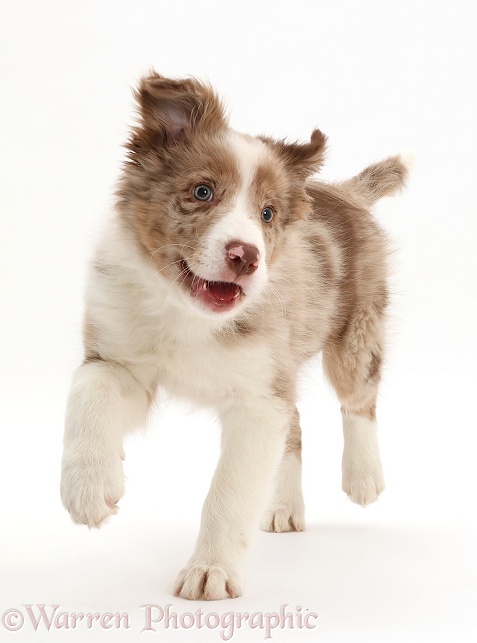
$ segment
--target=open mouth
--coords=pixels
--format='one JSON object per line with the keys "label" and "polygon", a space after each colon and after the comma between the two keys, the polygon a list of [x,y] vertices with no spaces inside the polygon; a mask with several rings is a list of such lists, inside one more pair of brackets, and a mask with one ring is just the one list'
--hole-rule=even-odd
{"label": "open mouth", "polygon": [[186,261],[181,258],[180,264],[182,283],[189,291],[191,296],[199,300],[205,306],[211,310],[216,311],[226,311],[232,309],[244,294],[242,287],[238,284],[234,282],[210,281],[200,278],[191,271]]}

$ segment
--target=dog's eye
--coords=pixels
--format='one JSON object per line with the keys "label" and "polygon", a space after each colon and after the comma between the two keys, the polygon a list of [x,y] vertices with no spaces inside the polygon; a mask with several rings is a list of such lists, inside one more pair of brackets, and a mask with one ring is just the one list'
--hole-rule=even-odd
{"label": "dog's eye", "polygon": [[197,186],[193,189],[193,196],[196,200],[201,201],[207,202],[212,201],[214,194],[212,188],[207,185],[202,184]]}
{"label": "dog's eye", "polygon": [[273,220],[274,213],[272,209],[273,208],[267,207],[262,210],[261,217],[264,222],[269,223]]}

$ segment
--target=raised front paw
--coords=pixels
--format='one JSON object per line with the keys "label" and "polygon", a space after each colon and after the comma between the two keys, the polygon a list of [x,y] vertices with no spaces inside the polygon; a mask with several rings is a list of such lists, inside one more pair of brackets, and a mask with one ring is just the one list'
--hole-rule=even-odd
{"label": "raised front paw", "polygon": [[64,505],[76,523],[85,524],[90,527],[98,527],[104,520],[118,511],[117,503],[124,493],[124,478],[121,457],[121,453],[111,454],[102,457],[94,456],[79,456],[63,459],[61,482],[61,497]]}
{"label": "raised front paw", "polygon": [[242,595],[242,589],[239,575],[230,571],[226,571],[224,567],[218,564],[196,564],[185,567],[179,574],[174,587],[174,594],[183,598],[193,600],[216,600],[228,598],[235,598]]}

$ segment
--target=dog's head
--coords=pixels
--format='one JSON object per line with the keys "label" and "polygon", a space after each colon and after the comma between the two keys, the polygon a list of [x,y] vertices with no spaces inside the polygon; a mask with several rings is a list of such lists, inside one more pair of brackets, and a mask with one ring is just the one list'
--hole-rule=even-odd
{"label": "dog's head", "polygon": [[140,119],[128,144],[129,158],[119,192],[121,211],[135,231],[140,242],[148,252],[160,276],[176,288],[182,302],[209,316],[231,317],[263,293],[268,281],[268,273],[278,254],[288,225],[307,215],[310,202],[305,190],[306,178],[321,166],[326,138],[319,130],[314,130],[309,143],[299,144],[242,135],[229,128],[223,107],[211,87],[194,79],[174,80],[153,73],[142,80],[136,93]]}

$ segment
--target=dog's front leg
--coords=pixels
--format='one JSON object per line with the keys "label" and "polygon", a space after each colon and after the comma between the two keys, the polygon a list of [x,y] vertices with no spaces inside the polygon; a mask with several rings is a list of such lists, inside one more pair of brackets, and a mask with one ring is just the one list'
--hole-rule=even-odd
{"label": "dog's front leg", "polygon": [[175,594],[184,598],[193,599],[212,600],[230,597],[234,598],[242,594],[242,576],[246,553],[258,525],[261,511],[270,494],[275,473],[283,454],[290,415],[294,410],[285,402],[274,395],[236,401],[221,413],[223,430],[220,459],[202,513],[201,526],[194,553],[186,566],[179,574],[175,587]]}
{"label": "dog's front leg", "polygon": [[124,493],[124,480],[122,462],[124,457],[122,444],[124,433],[145,422],[148,406],[148,398],[145,390],[136,380],[128,369],[117,363],[100,360],[94,360],[81,365],[74,376],[67,407],[61,482],[61,499],[75,522],[97,527],[105,519],[117,511],[116,504]]}

